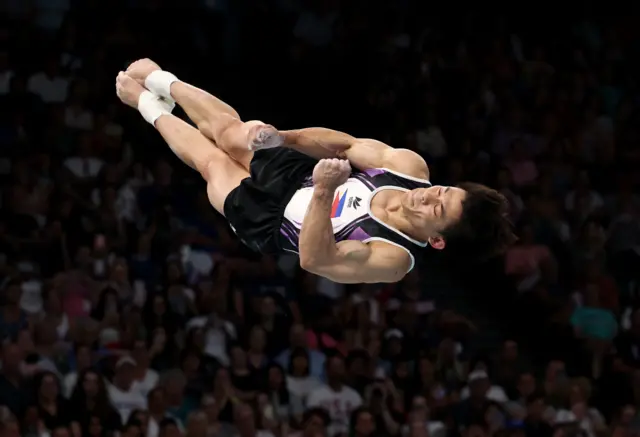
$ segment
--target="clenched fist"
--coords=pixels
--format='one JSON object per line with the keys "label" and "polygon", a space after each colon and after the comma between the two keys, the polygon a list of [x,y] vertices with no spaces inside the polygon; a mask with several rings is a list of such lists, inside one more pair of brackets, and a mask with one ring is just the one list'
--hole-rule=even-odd
{"label": "clenched fist", "polygon": [[318,162],[313,171],[312,178],[315,186],[327,189],[333,191],[341,185],[345,183],[351,174],[351,167],[349,161],[333,158],[335,159],[323,159]]}
{"label": "clenched fist", "polygon": [[160,66],[148,58],[144,58],[136,61],[131,64],[127,69],[126,73],[140,84],[144,86],[144,83],[148,75],[154,71],[161,70]]}
{"label": "clenched fist", "polygon": [[116,93],[122,102],[133,108],[137,108],[140,95],[146,90],[131,77],[123,72],[120,72],[116,79]]}

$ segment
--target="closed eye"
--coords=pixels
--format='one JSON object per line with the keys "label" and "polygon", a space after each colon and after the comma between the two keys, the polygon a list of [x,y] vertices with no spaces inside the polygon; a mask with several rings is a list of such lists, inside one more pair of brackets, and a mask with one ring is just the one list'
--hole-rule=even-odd
{"label": "closed eye", "polygon": [[[444,199],[442,199],[442,203],[440,205],[440,216],[443,217],[445,216]],[[443,191],[442,194],[446,194],[449,191],[450,187],[446,187]]]}

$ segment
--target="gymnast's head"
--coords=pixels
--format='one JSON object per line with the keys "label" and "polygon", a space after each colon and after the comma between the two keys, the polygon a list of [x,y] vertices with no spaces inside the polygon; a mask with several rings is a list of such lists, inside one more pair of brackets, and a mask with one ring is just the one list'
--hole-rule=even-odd
{"label": "gymnast's head", "polygon": [[435,186],[417,189],[407,192],[402,201],[402,209],[417,237],[428,240],[430,246],[436,249],[447,249],[447,252],[461,252],[466,258],[485,259],[505,251],[516,239],[508,215],[508,203],[505,197],[495,190],[477,183],[463,183],[456,186]]}

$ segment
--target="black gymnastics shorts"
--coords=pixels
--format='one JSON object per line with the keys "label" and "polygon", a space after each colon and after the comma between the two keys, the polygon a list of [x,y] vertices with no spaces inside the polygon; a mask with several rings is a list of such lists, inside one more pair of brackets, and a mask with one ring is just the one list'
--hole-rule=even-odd
{"label": "black gymnastics shorts", "polygon": [[224,214],[231,227],[244,244],[253,250],[263,253],[276,253],[281,250],[280,239],[280,228],[286,206],[297,190],[302,186],[303,182],[311,177],[316,160],[289,148],[283,147],[256,151],[250,163],[250,177],[243,180],[238,187],[231,191],[225,200],[224,207]]}

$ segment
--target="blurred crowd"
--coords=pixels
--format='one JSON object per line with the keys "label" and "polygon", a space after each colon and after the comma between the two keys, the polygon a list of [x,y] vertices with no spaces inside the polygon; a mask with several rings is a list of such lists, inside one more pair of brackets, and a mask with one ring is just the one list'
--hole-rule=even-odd
{"label": "blurred crowd", "polygon": [[[640,434],[640,295],[639,147],[640,136],[639,35],[634,17],[605,20],[596,12],[568,19],[527,20],[521,16],[478,16],[460,11],[453,19],[435,19],[424,2],[409,0],[167,0],[10,0],[3,3],[0,24],[0,289],[0,436],[51,437],[236,437],[491,437],[632,437]],[[434,183],[451,184],[470,179],[498,188],[509,200],[520,241],[503,257],[477,269],[466,289],[487,317],[497,317],[495,341],[480,343],[484,322],[441,303],[434,290],[451,295],[455,278],[433,284],[440,270],[430,257],[399,285],[344,286],[301,272],[295,257],[262,257],[243,248],[209,204],[200,177],[177,160],[138,114],[116,101],[113,83],[117,72],[139,57],[151,57],[167,70],[230,101],[246,119],[258,118],[282,128],[323,125],[419,151],[429,163]]]}

